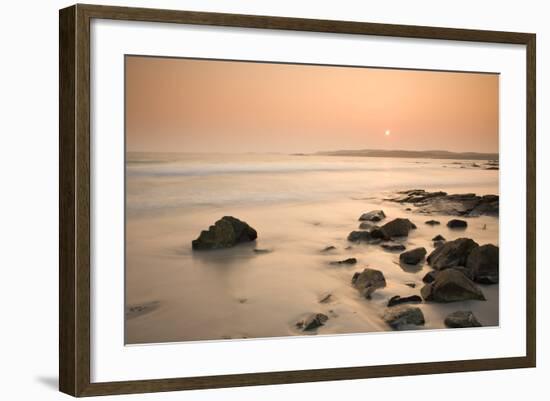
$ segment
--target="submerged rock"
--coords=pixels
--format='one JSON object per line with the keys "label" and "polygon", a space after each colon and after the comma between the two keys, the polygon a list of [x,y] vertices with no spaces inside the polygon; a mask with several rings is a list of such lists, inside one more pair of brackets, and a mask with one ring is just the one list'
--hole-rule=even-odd
{"label": "submerged rock", "polygon": [[403,218],[397,218],[383,225],[380,229],[381,232],[387,240],[388,239],[399,237],[405,237],[409,235],[410,230],[417,228],[409,219]]}
{"label": "submerged rock", "polygon": [[499,249],[497,246],[490,244],[486,244],[473,249],[469,255],[466,262],[466,268],[470,271],[474,281],[484,284],[494,284],[499,282]]}
{"label": "submerged rock", "polygon": [[442,245],[433,250],[427,258],[428,265],[437,270],[441,270],[457,266],[465,266],[468,256],[472,250],[478,247],[477,243],[471,239],[467,238],[460,238],[455,240],[446,242]]}
{"label": "submerged rock", "polygon": [[328,252],[336,249],[336,247],[331,245],[329,246],[327,246],[320,251],[322,252]]}
{"label": "submerged rock", "polygon": [[335,265],[348,264],[350,265],[358,263],[356,258],[347,258],[347,259],[339,261],[334,261],[330,262],[331,265]]}
{"label": "submerged rock", "polygon": [[441,235],[440,234],[436,235],[436,236],[432,238],[432,241],[445,241],[445,238]]}
{"label": "submerged rock", "polygon": [[398,295],[396,295],[389,299],[387,306],[390,307],[401,304],[406,303],[420,303],[422,302],[422,298],[420,296],[416,295],[408,296],[406,297],[402,297]]}
{"label": "submerged rock", "polygon": [[447,227],[452,228],[450,229],[465,228],[467,227],[467,222],[463,220],[455,219],[453,219],[447,222]]}
{"label": "submerged rock", "polygon": [[297,323],[296,326],[300,328],[304,331],[311,331],[316,329],[324,325],[328,320],[328,316],[324,314],[320,313],[314,313],[309,316],[304,320]]}
{"label": "submerged rock", "polygon": [[406,249],[406,248],[403,244],[395,243],[384,243],[380,246],[384,249],[388,251],[395,252],[402,251]]}
{"label": "submerged rock", "polygon": [[420,247],[412,250],[401,253],[399,257],[400,261],[407,264],[414,265],[415,265],[423,261],[427,253],[426,249],[424,247]]}
{"label": "submerged rock", "polygon": [[208,230],[202,231],[198,238],[192,241],[192,250],[208,250],[226,248],[232,247],[240,243],[254,241],[257,237],[257,231],[251,227],[246,223],[232,216],[225,216],[221,219],[216,221],[214,225],[210,226]]}
{"label": "submerged rock", "polygon": [[387,308],[383,316],[383,320],[391,327],[395,330],[405,329],[411,326],[416,326],[425,324],[424,316],[420,308],[403,305],[399,305],[391,308]]}
{"label": "submerged rock", "polygon": [[444,302],[452,302],[470,300],[486,300],[485,296],[479,288],[463,273],[456,269],[447,269],[440,272],[435,276],[435,280],[431,283],[424,286],[421,290],[421,294],[425,301]]}
{"label": "submerged rock", "polygon": [[480,327],[482,326],[475,316],[471,311],[457,311],[450,314],[445,318],[444,322],[447,327],[452,328],[461,328]]}
{"label": "submerged rock", "polygon": [[386,281],[384,276],[382,272],[378,270],[369,268],[365,268],[362,272],[356,272],[352,279],[352,284],[361,294],[367,298],[371,297],[372,293],[378,289],[386,287]]}
{"label": "submerged rock", "polygon": [[370,242],[374,239],[370,231],[353,231],[351,232],[350,232],[347,238],[348,241],[355,242]]}
{"label": "submerged rock", "polygon": [[367,221],[362,221],[359,226],[359,229],[365,230],[369,230],[373,229],[378,228],[378,226],[371,222]]}
{"label": "submerged rock", "polygon": [[359,218],[360,221],[365,221],[378,222],[385,218],[386,216],[383,210],[374,210],[367,213],[362,214]]}
{"label": "submerged rock", "polygon": [[425,224],[433,226],[436,225],[440,225],[440,222],[435,220],[429,220],[425,222]]}

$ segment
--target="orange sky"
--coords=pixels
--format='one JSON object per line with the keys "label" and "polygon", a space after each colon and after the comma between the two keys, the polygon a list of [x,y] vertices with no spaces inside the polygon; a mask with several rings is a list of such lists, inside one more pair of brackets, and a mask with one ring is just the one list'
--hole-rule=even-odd
{"label": "orange sky", "polygon": [[320,66],[158,58],[126,56],[126,130],[128,151],[211,152],[313,152],[321,150],[356,149],[390,149],[498,152],[498,75]]}

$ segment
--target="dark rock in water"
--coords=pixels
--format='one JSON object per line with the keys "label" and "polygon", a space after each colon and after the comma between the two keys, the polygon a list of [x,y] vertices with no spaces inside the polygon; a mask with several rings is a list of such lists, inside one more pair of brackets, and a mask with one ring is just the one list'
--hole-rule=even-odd
{"label": "dark rock in water", "polygon": [[327,293],[329,294],[325,294],[319,301],[319,303],[327,303],[331,301],[332,295],[331,293]]}
{"label": "dark rock in water", "polygon": [[413,326],[424,325],[425,321],[424,316],[420,308],[403,305],[399,305],[391,308],[387,308],[383,316],[383,320],[391,327],[396,330],[406,329],[408,327]]}
{"label": "dark rock in water", "polygon": [[444,322],[447,327],[452,328],[461,328],[480,327],[482,326],[475,316],[471,311],[457,311],[450,314],[445,318]]}
{"label": "dark rock in water", "polygon": [[336,247],[331,245],[329,246],[327,246],[320,251],[322,252],[328,252],[336,249]]}
{"label": "dark rock in water", "polygon": [[425,275],[422,280],[422,281],[427,284],[431,283],[436,280],[435,279],[439,271],[435,270],[432,270],[425,274]]}
{"label": "dark rock in water", "polygon": [[259,254],[263,254],[270,253],[273,251],[270,249],[264,249],[256,248],[252,250],[254,251],[252,252]]}
{"label": "dark rock in water", "polygon": [[380,229],[385,238],[389,239],[399,237],[404,237],[408,236],[409,232],[416,227],[409,219],[403,218],[397,218],[383,225]]}
{"label": "dark rock in water", "polygon": [[150,302],[136,305],[130,305],[125,308],[125,317],[127,320],[132,319],[145,314],[152,312],[157,309],[160,305],[160,301],[154,301]]}
{"label": "dark rock in water", "polygon": [[389,307],[405,303],[420,303],[422,302],[422,298],[420,296],[416,295],[409,296],[405,297],[402,297],[398,295],[391,297],[387,305]]}
{"label": "dark rock in water", "polygon": [[468,238],[460,238],[455,240],[446,242],[442,245],[433,250],[427,258],[428,265],[437,270],[441,270],[458,266],[465,266],[468,257],[471,251],[479,245],[476,242]]}
{"label": "dark rock in water", "polygon": [[441,235],[440,234],[436,235],[436,236],[432,238],[432,241],[445,241],[445,238]]}
{"label": "dark rock in water", "polygon": [[352,284],[361,294],[369,299],[376,289],[383,288],[386,286],[386,281],[384,276],[382,272],[378,270],[369,268],[365,268],[362,272],[356,272],[352,279]]}
{"label": "dark rock in water", "polygon": [[467,222],[463,220],[455,219],[453,219],[447,222],[447,227],[454,229],[459,228],[466,228],[467,226]]}
{"label": "dark rock in water", "polygon": [[466,267],[471,273],[474,281],[484,284],[494,284],[499,282],[499,249],[497,246],[490,244],[486,244],[473,249],[469,255],[466,262]]}
{"label": "dark rock in water", "polygon": [[257,237],[257,232],[246,223],[232,216],[224,216],[223,218],[217,221],[206,231],[202,231],[198,238],[192,241],[192,248],[195,250],[208,250],[226,248],[232,247],[240,243],[254,241]]}
{"label": "dark rock in water", "polygon": [[484,169],[486,170],[499,170],[499,167],[488,167],[486,168]]}
{"label": "dark rock in water", "polygon": [[410,211],[413,209],[409,208],[405,208],[405,211]]}
{"label": "dark rock in water", "polygon": [[425,224],[433,226],[436,225],[440,225],[440,222],[436,220],[429,220],[425,222]]}
{"label": "dark rock in water", "polygon": [[481,290],[463,273],[456,269],[447,269],[439,272],[435,277],[435,280],[431,283],[424,286],[421,290],[421,294],[425,301],[444,302],[452,302],[470,300],[486,300]]}
{"label": "dark rock in water", "polygon": [[462,216],[472,216],[487,215],[498,216],[499,212],[499,197],[496,195],[491,195],[479,196],[473,193],[461,194],[448,194],[444,192],[428,192],[424,190],[416,189],[412,190],[399,192],[397,196],[386,200],[402,203],[412,203],[418,208],[416,212],[427,214],[442,214]]}
{"label": "dark rock in water", "polygon": [[350,232],[347,238],[348,241],[355,242],[370,242],[374,239],[370,231],[353,231],[351,232]]}
{"label": "dark rock in water", "polygon": [[359,229],[366,230],[378,228],[379,227],[372,222],[366,221],[362,221],[359,226]]}
{"label": "dark rock in water", "polygon": [[415,288],[416,287],[416,283],[414,282],[406,282],[405,285],[411,288]]}
{"label": "dark rock in water", "polygon": [[444,245],[445,241],[444,241],[438,240],[440,241],[435,241],[433,242],[433,246],[434,248],[438,248],[443,245]]}
{"label": "dark rock in water", "polygon": [[395,251],[402,251],[406,249],[406,248],[403,244],[393,243],[384,243],[380,246],[384,249],[388,251],[394,252]]}
{"label": "dark rock in water", "polygon": [[348,264],[350,265],[358,263],[356,258],[347,258],[347,259],[339,261],[333,261],[329,263],[332,265]]}
{"label": "dark rock in water", "polygon": [[362,214],[359,218],[360,221],[365,221],[378,222],[385,218],[386,216],[383,210],[374,210],[367,213]]}
{"label": "dark rock in water", "polygon": [[426,249],[422,247],[401,253],[399,257],[399,258],[401,262],[412,265],[415,265],[423,261],[427,253]]}
{"label": "dark rock in water", "polygon": [[297,323],[297,327],[301,327],[304,331],[309,331],[314,330],[324,325],[328,319],[328,316],[324,314],[320,313],[314,313],[316,314],[312,314],[304,320],[300,322]]}

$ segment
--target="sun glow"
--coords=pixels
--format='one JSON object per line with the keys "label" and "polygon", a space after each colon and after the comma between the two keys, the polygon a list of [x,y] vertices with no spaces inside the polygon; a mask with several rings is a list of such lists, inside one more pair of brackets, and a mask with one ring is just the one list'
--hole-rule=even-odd
{"label": "sun glow", "polygon": [[385,136],[390,136],[391,132],[389,129],[387,130],[385,130]]}

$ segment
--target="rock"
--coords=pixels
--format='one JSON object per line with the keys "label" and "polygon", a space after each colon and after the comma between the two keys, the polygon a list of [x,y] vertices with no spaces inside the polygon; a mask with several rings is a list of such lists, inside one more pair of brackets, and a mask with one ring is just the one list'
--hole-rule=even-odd
{"label": "rock", "polygon": [[314,313],[302,321],[297,323],[297,327],[301,327],[305,331],[309,331],[314,330],[324,325],[328,319],[327,315],[320,313]]}
{"label": "rock", "polygon": [[383,288],[386,286],[386,281],[384,276],[382,272],[378,270],[369,268],[365,268],[361,273],[357,272],[354,275],[352,279],[352,284],[361,294],[369,299],[376,289]]}
{"label": "rock", "polygon": [[435,282],[435,278],[439,272],[440,271],[434,270],[432,270],[425,274],[425,275],[422,280],[424,283],[428,284],[433,282],[434,280]]}
{"label": "rock", "polygon": [[347,240],[353,242],[370,242],[374,239],[370,232],[368,231],[353,231],[348,235]]}
{"label": "rock", "polygon": [[453,219],[447,222],[447,227],[451,228],[452,229],[462,229],[467,227],[467,222],[463,220],[455,219]]}
{"label": "rock", "polygon": [[445,238],[441,235],[440,234],[436,235],[436,236],[432,238],[432,241],[445,241]]}
{"label": "rock", "polygon": [[422,287],[421,294],[424,300],[438,302],[450,302],[470,300],[486,300],[481,290],[463,273],[456,269],[447,269],[438,273],[433,282]]}
{"label": "rock", "polygon": [[478,247],[477,243],[471,239],[467,238],[460,238],[455,240],[446,242],[442,245],[433,250],[427,258],[428,265],[437,270],[441,270],[458,266],[465,266],[468,256],[473,249]]}
{"label": "rock", "polygon": [[409,296],[405,297],[402,297],[398,295],[391,297],[387,305],[389,307],[405,303],[420,303],[422,302],[422,298],[420,296],[416,295]]}
{"label": "rock", "polygon": [[424,260],[425,257],[427,252],[425,248],[421,247],[420,247],[400,254],[399,258],[401,262],[412,265],[415,265],[419,263]]}
{"label": "rock", "polygon": [[140,304],[127,306],[125,309],[125,318],[128,320],[154,311],[159,308],[161,302],[157,301],[154,301],[146,303]]}
{"label": "rock", "polygon": [[329,246],[327,246],[320,251],[322,252],[328,252],[336,249],[336,247],[331,245]]}
{"label": "rock", "polygon": [[406,282],[405,285],[411,288],[415,288],[416,287],[416,283],[414,282]]}
{"label": "rock", "polygon": [[412,209],[408,207],[404,209],[406,210],[404,211],[411,211]]}
{"label": "rock", "polygon": [[359,229],[366,230],[375,229],[373,228],[378,228],[378,226],[371,222],[367,221],[362,221],[359,226]]}
{"label": "rock", "polygon": [[332,265],[348,264],[350,265],[358,263],[356,258],[347,258],[347,259],[339,261],[333,261],[329,263]]}
{"label": "rock", "polygon": [[332,295],[331,293],[326,293],[319,301],[319,303],[327,303],[331,301]]}
{"label": "rock", "polygon": [[444,241],[434,241],[433,243],[433,247],[435,248],[439,248],[441,246],[446,242]]}
{"label": "rock", "polygon": [[444,192],[429,192],[419,189],[404,191],[398,192],[397,196],[386,200],[402,203],[413,203],[417,208],[416,212],[426,214],[442,214],[462,216],[470,216],[489,215],[498,216],[499,210],[499,199],[498,195],[491,195],[479,196],[473,193],[459,194],[448,194]]}
{"label": "rock", "polygon": [[380,229],[384,237],[388,239],[398,237],[404,237],[408,236],[409,232],[416,227],[409,219],[403,218],[397,218],[383,225]]}
{"label": "rock", "polygon": [[232,247],[240,243],[254,241],[257,237],[257,232],[246,223],[232,216],[224,216],[223,218],[217,221],[206,231],[202,231],[198,238],[192,241],[192,250],[208,250]]}
{"label": "rock", "polygon": [[482,326],[475,316],[471,311],[457,311],[450,314],[445,318],[444,322],[447,327],[452,328],[461,328],[480,327]]}
{"label": "rock", "polygon": [[400,305],[395,307],[387,308],[383,316],[383,320],[391,327],[396,330],[400,330],[413,326],[424,325],[425,321],[424,316],[420,308],[404,305]]}
{"label": "rock", "polygon": [[263,249],[255,248],[254,250],[253,248],[253,252],[259,254],[263,254],[270,253],[273,251],[270,249]]}
{"label": "rock", "polygon": [[367,213],[362,214],[359,218],[360,221],[365,221],[378,222],[385,218],[386,216],[383,210],[374,210]]}
{"label": "rock", "polygon": [[440,225],[440,222],[435,220],[429,220],[425,222],[425,224],[433,226],[436,225]]}
{"label": "rock", "polygon": [[497,246],[490,244],[486,244],[473,249],[469,255],[466,262],[466,268],[470,271],[474,281],[484,284],[494,284],[499,282],[499,249]]}
{"label": "rock", "polygon": [[403,244],[393,243],[383,243],[385,244],[381,244],[381,247],[386,250],[389,251],[402,251],[406,249],[406,248]]}

